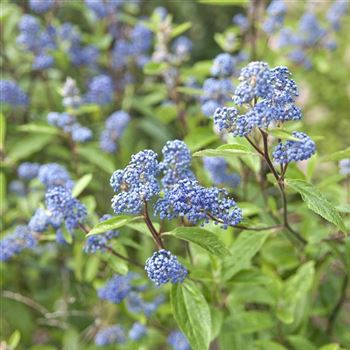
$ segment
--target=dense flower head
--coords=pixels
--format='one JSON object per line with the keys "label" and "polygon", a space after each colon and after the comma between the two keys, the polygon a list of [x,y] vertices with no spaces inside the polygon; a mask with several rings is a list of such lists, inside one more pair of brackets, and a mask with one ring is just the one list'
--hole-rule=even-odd
{"label": "dense flower head", "polygon": [[158,308],[164,301],[164,297],[161,295],[156,297],[151,301],[146,301],[142,298],[141,294],[134,291],[132,291],[127,295],[126,300],[126,305],[128,309],[128,312],[140,314],[138,313],[143,313],[148,317],[150,317]]}
{"label": "dense flower head", "polygon": [[151,280],[158,286],[169,282],[174,283],[182,283],[188,274],[187,270],[184,266],[180,264],[176,256],[171,253],[172,252],[162,249],[153,254],[152,256],[147,259],[145,265],[145,269],[150,280]]}
{"label": "dense flower head", "polygon": [[346,159],[343,159],[339,161],[339,171],[341,175],[350,175],[350,158]]}
{"label": "dense flower head", "polygon": [[202,111],[207,117],[212,116],[216,109],[227,102],[231,100],[232,95],[234,91],[234,87],[230,79],[223,79],[209,78],[204,81],[203,86],[203,94],[201,97]]}
{"label": "dense flower head", "polygon": [[301,18],[299,22],[299,31],[301,34],[303,41],[304,44],[308,46],[312,46],[326,34],[326,32],[321,26],[317,18],[314,13],[308,12],[306,12]]}
{"label": "dense flower head", "polygon": [[235,136],[245,136],[249,134],[252,129],[252,125],[250,122],[248,117],[244,115],[240,116],[238,114],[238,110],[234,107],[220,107],[222,108],[217,108],[214,114],[214,124],[218,129],[219,131],[231,133]]}
{"label": "dense flower head", "polygon": [[100,105],[106,105],[112,102],[114,89],[113,83],[111,77],[102,74],[94,77],[88,84],[88,90],[85,96],[86,102],[90,103],[94,103]]}
{"label": "dense flower head", "polygon": [[192,223],[197,223],[200,221],[209,222],[209,219],[214,218],[220,222],[224,228],[236,225],[242,220],[242,214],[240,209],[236,206],[236,202],[227,196],[227,192],[223,189],[215,188],[217,187],[206,188],[200,185],[198,181],[185,179],[180,181],[165,192],[164,197],[159,199],[156,203],[155,208],[155,214],[160,216],[161,219],[173,219],[179,217],[185,218]]}
{"label": "dense flower head", "polygon": [[41,14],[50,11],[53,7],[55,3],[55,0],[29,0],[29,6],[32,11],[36,13]]}
{"label": "dense flower head", "polygon": [[189,343],[187,339],[183,334],[182,332],[178,331],[172,331],[174,332],[170,333],[167,340],[168,340],[168,344],[172,347],[173,350],[191,350],[190,344]]}
{"label": "dense flower head", "polygon": [[53,57],[47,54],[43,53],[38,55],[34,58],[33,64],[32,66],[34,70],[44,70],[49,68],[53,66],[55,61]]}
{"label": "dense flower head", "polygon": [[162,171],[164,175],[162,181],[163,186],[170,186],[174,184],[179,180],[184,179],[193,179],[194,175],[190,169],[192,160],[191,153],[187,146],[183,141],[177,140],[173,140],[166,143],[162,150],[163,156],[163,161],[159,165],[160,170]]}
{"label": "dense flower head", "polygon": [[207,170],[214,185],[220,185],[225,184],[231,187],[236,187],[240,182],[240,176],[237,174],[229,172],[228,165],[224,158],[216,157],[203,157],[203,161],[205,169]]}
{"label": "dense flower head", "polygon": [[56,163],[49,163],[41,166],[39,170],[38,177],[41,182],[48,187],[58,185],[62,185],[69,188],[72,188],[74,183],[73,182],[69,174],[66,169],[62,166]]}
{"label": "dense flower head", "polygon": [[211,73],[213,76],[220,77],[228,77],[232,75],[234,71],[234,65],[235,63],[233,58],[230,54],[226,53],[222,53],[218,55],[217,55],[214,60],[211,69]]}
{"label": "dense flower head", "polygon": [[49,211],[51,215],[59,220],[64,221],[67,229],[70,233],[76,228],[86,219],[87,213],[85,206],[77,199],[72,197],[71,190],[61,185],[57,185],[49,188],[45,194],[46,206]]}
{"label": "dense flower head", "polygon": [[271,34],[275,32],[282,27],[287,8],[285,3],[284,0],[273,0],[271,2],[267,8],[267,13],[268,17],[264,23],[263,28],[266,33]]}
{"label": "dense flower head", "polygon": [[193,47],[193,44],[191,40],[187,37],[183,35],[178,37],[174,40],[174,41],[172,45],[172,50],[176,56],[176,58],[180,60],[181,61],[187,58],[191,52]]}
{"label": "dense flower head", "polygon": [[273,157],[275,162],[283,164],[305,160],[311,157],[316,151],[316,146],[309,136],[302,132],[293,132],[292,136],[300,140],[298,141],[292,140],[288,140],[285,142],[280,142],[276,147],[273,153]]}
{"label": "dense flower head", "polygon": [[112,344],[121,344],[126,342],[126,336],[124,331],[122,327],[118,325],[114,325],[114,326],[107,327],[100,330],[99,331],[95,336],[95,344],[98,346],[104,346]]}
{"label": "dense flower head", "polygon": [[17,170],[17,173],[18,175],[21,179],[30,180],[38,176],[39,168],[40,168],[40,164],[36,163],[26,162],[22,163],[21,163]]}
{"label": "dense flower head", "polygon": [[2,80],[1,78],[0,83],[0,103],[3,104],[7,104],[13,107],[24,106],[28,105],[28,98],[24,91],[13,81],[9,80]]}
{"label": "dense flower head", "polygon": [[140,340],[142,338],[147,334],[147,329],[144,325],[139,322],[135,322],[132,326],[133,327],[129,330],[128,335],[129,339],[133,340],[134,341]]}
{"label": "dense flower head", "polygon": [[93,11],[96,16],[96,17],[101,18],[107,17],[109,15],[113,14],[124,2],[124,0],[85,0],[85,3],[88,8]]}
{"label": "dense flower head", "polygon": [[28,230],[27,226],[21,225],[16,227],[14,232],[3,237],[0,241],[0,261],[7,261],[14,256],[18,254],[24,250],[34,248],[37,244],[37,238]]}
{"label": "dense flower head", "polygon": [[74,123],[71,127],[71,136],[73,141],[77,142],[84,143],[92,139],[93,134],[92,133],[91,129],[88,128],[83,126],[78,123]]}
{"label": "dense flower head", "polygon": [[110,183],[113,189],[117,194],[112,199],[112,207],[117,215],[123,213],[137,214],[141,212],[144,205],[144,201],[148,201],[153,197],[159,193],[160,189],[156,176],[159,174],[159,167],[157,159],[157,154],[151,150],[144,150],[132,156],[130,162],[126,168],[122,170],[118,170],[114,172],[111,178]]}
{"label": "dense flower head", "polygon": [[95,46],[93,45],[81,46],[81,43],[73,43],[70,48],[69,51],[69,55],[72,63],[77,66],[95,66],[99,58],[100,53],[99,49]]}
{"label": "dense flower head", "polygon": [[42,208],[38,208],[30,220],[28,226],[29,230],[33,232],[37,232],[41,233],[45,231],[50,223],[50,219],[48,215],[44,209]]}
{"label": "dense flower head", "polygon": [[332,4],[328,10],[326,18],[331,25],[333,29],[337,31],[338,30],[340,29],[340,23],[341,17],[342,17],[347,13],[348,5],[349,7],[349,3],[348,1],[340,0],[334,0]]}
{"label": "dense flower head", "polygon": [[241,82],[237,87],[235,91],[234,102],[240,105],[245,103],[249,103],[255,99],[260,98],[267,98],[271,91],[271,73],[268,64],[264,62],[256,61],[257,62],[252,62],[242,69],[239,79]]}
{"label": "dense flower head", "polygon": [[98,295],[100,299],[109,301],[117,304],[121,303],[124,298],[132,291],[132,286],[130,283],[134,276],[131,272],[125,276],[114,275],[103,287],[98,290]]}
{"label": "dense flower head", "polygon": [[239,27],[243,31],[247,30],[249,27],[249,21],[247,17],[247,16],[244,15],[240,13],[241,14],[237,14],[232,18],[232,22]]}
{"label": "dense flower head", "polygon": [[117,149],[117,141],[122,135],[125,129],[130,122],[130,118],[129,114],[123,111],[116,111],[106,120],[105,124],[105,128],[102,132],[100,138],[100,146],[102,150],[108,153],[114,153]]}

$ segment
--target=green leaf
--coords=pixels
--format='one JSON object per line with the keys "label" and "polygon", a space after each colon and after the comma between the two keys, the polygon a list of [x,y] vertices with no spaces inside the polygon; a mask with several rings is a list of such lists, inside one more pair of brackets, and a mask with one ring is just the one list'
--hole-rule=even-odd
{"label": "green leaf", "polygon": [[6,128],[6,121],[5,117],[1,112],[0,115],[0,151],[3,151],[4,149],[5,144]]}
{"label": "green leaf", "polygon": [[212,254],[221,257],[223,257],[229,254],[229,252],[225,246],[222,241],[217,238],[216,235],[211,232],[201,228],[195,227],[178,227],[169,233],[169,234],[183,240],[194,243],[207,251]]}
{"label": "green leaf", "polygon": [[65,227],[62,228],[62,233],[65,240],[68,244],[72,244],[73,240],[73,238],[72,234],[71,234],[67,231]]}
{"label": "green leaf", "polygon": [[24,158],[27,158],[33,154],[43,149],[46,145],[52,141],[53,135],[43,134],[35,134],[37,135],[32,135],[25,137],[20,138],[13,146],[9,151],[8,156],[11,160],[15,162]]}
{"label": "green leaf", "polygon": [[293,136],[292,132],[290,132],[284,129],[280,128],[275,128],[277,129],[272,129],[268,131],[268,133],[276,138],[278,138],[282,140],[290,140],[295,141],[299,141],[301,140],[294,136]]}
{"label": "green leaf", "polygon": [[300,267],[295,274],[288,279],[284,284],[282,288],[281,293],[278,299],[277,306],[277,317],[283,322],[287,324],[293,323],[295,317],[295,313],[299,302],[306,296],[308,292],[311,288],[313,281],[315,272],[314,263],[313,261],[309,261]]}
{"label": "green leaf", "polygon": [[184,141],[190,149],[191,151],[195,151],[201,148],[206,146],[216,140],[217,140],[217,135],[214,134],[211,129],[200,127],[190,131],[190,133],[185,137]]}
{"label": "green leaf", "polygon": [[193,154],[193,156],[197,156],[202,157],[204,156],[209,157],[228,157],[244,155],[250,155],[259,156],[258,154],[253,152],[247,147],[243,145],[235,144],[231,144],[227,145],[223,145],[221,146],[216,149],[209,149],[201,151],[199,151]]}
{"label": "green leaf", "polygon": [[191,22],[186,22],[179,25],[177,25],[173,30],[172,28],[171,37],[173,37],[173,38],[180,35],[186,31],[192,26]]}
{"label": "green leaf", "polygon": [[328,221],[332,223],[342,231],[345,233],[346,229],[342,218],[339,213],[334,206],[334,205],[329,202],[317,188],[303,180],[291,179],[287,179],[287,185],[300,194],[304,202],[305,202],[309,209],[321,216]]}
{"label": "green leaf", "polygon": [[72,196],[74,197],[78,197],[88,185],[92,179],[93,178],[92,174],[87,174],[82,177],[76,182],[74,187],[72,191]]}
{"label": "green leaf", "polygon": [[288,336],[288,340],[291,344],[292,345],[294,350],[317,350],[317,348],[307,339],[301,336],[297,335],[292,335],[294,336]]}
{"label": "green leaf", "polygon": [[189,87],[184,86],[180,86],[176,88],[176,91],[184,94],[193,96],[193,95],[197,96],[201,96],[203,94],[203,90]]}
{"label": "green leaf", "polygon": [[56,128],[51,126],[36,124],[26,124],[17,127],[17,130],[24,132],[33,133],[40,133],[56,135],[59,134],[59,130]]}
{"label": "green leaf", "polygon": [[274,322],[272,318],[269,314],[265,312],[255,311],[251,311],[247,312],[238,312],[234,315],[226,320],[225,323],[231,326],[235,333],[247,334],[256,332],[261,331],[265,329],[271,328],[274,326]]}
{"label": "green leaf", "polygon": [[327,344],[319,348],[319,350],[340,350],[340,345],[336,343],[329,343],[331,344]]}
{"label": "green leaf", "polygon": [[115,169],[115,167],[112,161],[109,156],[94,147],[88,146],[83,145],[85,146],[83,147],[79,147],[78,150],[78,154],[84,158],[89,162],[95,165],[101,169],[102,170],[109,174],[113,173]]}
{"label": "green leaf", "polygon": [[287,350],[287,348],[278,343],[268,340],[259,340],[255,343],[259,346],[255,349],[260,350]]}
{"label": "green leaf", "polygon": [[110,230],[114,230],[124,226],[133,221],[140,219],[140,217],[138,217],[127,215],[120,215],[118,216],[113,218],[102,222],[100,222],[93,227],[90,231],[87,236],[90,236],[96,234],[102,233]]}
{"label": "green leaf", "polygon": [[17,330],[13,332],[8,341],[9,349],[11,350],[15,350],[19,344],[21,337],[21,335],[19,331]]}
{"label": "green leaf", "polygon": [[225,259],[223,269],[223,277],[226,281],[229,279],[239,271],[246,268],[250,261],[254,256],[260,249],[269,235],[267,231],[258,232],[248,231],[243,231],[238,237],[233,244],[230,250],[231,256]]}
{"label": "green leaf", "polygon": [[346,158],[350,158],[350,147],[347,148],[324,156],[319,159],[323,162],[332,161],[338,161]]}
{"label": "green leaf", "polygon": [[153,61],[146,63],[143,68],[144,73],[148,75],[157,75],[161,73],[167,68],[167,64],[163,62],[151,62]]}
{"label": "green leaf", "polygon": [[204,297],[199,289],[192,281],[186,280],[185,283],[179,284],[173,284],[171,292],[171,303],[174,317],[179,327],[190,343],[193,350],[208,350],[211,337],[211,317],[208,305]]}

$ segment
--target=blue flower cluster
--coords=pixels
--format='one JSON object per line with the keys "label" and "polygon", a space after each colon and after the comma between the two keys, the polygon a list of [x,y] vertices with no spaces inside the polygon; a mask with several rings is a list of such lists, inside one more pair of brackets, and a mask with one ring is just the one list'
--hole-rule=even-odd
{"label": "blue flower cluster", "polygon": [[126,300],[126,305],[128,309],[129,312],[134,313],[143,313],[148,317],[150,317],[158,308],[164,301],[164,297],[161,295],[156,297],[151,301],[146,301],[142,298],[141,294],[135,291],[132,291],[127,295]]}
{"label": "blue flower cluster", "polygon": [[247,16],[244,15],[240,13],[235,15],[234,16],[232,19],[233,24],[237,25],[241,30],[243,32],[244,32],[248,29],[250,24],[248,19]]}
{"label": "blue flower cluster", "polygon": [[173,283],[182,283],[186,277],[188,273],[186,268],[182,265],[178,261],[177,257],[170,252],[164,249],[161,249],[153,254],[152,256],[147,259],[145,265],[145,269],[148,275],[149,279],[153,281],[157,286],[170,282]]}
{"label": "blue flower cluster", "polygon": [[29,0],[29,6],[32,11],[36,13],[41,14],[45,13],[49,11],[53,8],[55,4],[55,0]]}
{"label": "blue flower cluster", "polygon": [[124,1],[125,0],[85,0],[85,3],[88,8],[99,18],[104,18],[110,15],[112,15],[123,5]]}
{"label": "blue flower cluster", "polygon": [[25,162],[21,164],[20,165],[17,170],[17,173],[20,178],[26,180],[31,180],[39,175],[38,174],[40,168],[40,164],[36,163]]}
{"label": "blue flower cluster", "polygon": [[120,326],[119,325],[115,325],[113,326],[107,327],[100,330],[95,336],[95,344],[98,346],[104,346],[112,344],[122,344],[126,342],[126,337],[124,329]]}
{"label": "blue flower cluster", "polygon": [[191,53],[193,46],[193,44],[191,40],[187,37],[183,35],[178,37],[174,40],[174,41],[172,45],[172,50],[175,56],[175,60],[178,62],[182,62],[188,59]]}
{"label": "blue flower cluster", "polygon": [[28,98],[24,91],[14,82],[10,80],[2,80],[1,78],[0,83],[0,102],[1,104],[5,104],[13,107],[26,106],[28,103]]}
{"label": "blue flower cluster", "polygon": [[174,332],[170,333],[167,340],[168,340],[168,344],[172,347],[173,350],[191,350],[190,344],[189,343],[187,339],[183,334],[182,332],[178,331],[172,331]]}
{"label": "blue flower cluster", "polygon": [[91,140],[93,135],[91,129],[83,126],[76,121],[76,117],[67,113],[50,112],[47,117],[48,123],[53,126],[60,128],[66,133],[70,135],[70,136],[74,142],[84,143]]}
{"label": "blue flower cluster", "polygon": [[88,84],[88,90],[85,96],[85,102],[89,103],[93,103],[102,106],[111,103],[113,99],[114,87],[112,79],[107,75],[102,74],[94,77]]}
{"label": "blue flower cluster", "polygon": [[98,295],[100,299],[109,301],[117,304],[121,303],[126,296],[132,291],[132,285],[129,283],[135,278],[135,274],[129,273],[128,275],[124,276],[115,275],[106,283],[104,287],[100,288],[98,291]]}
{"label": "blue flower cluster", "polygon": [[225,184],[233,188],[238,186],[240,182],[240,176],[235,173],[230,173],[228,169],[228,164],[224,158],[216,157],[203,157],[204,168],[207,170],[214,185],[221,185]]}
{"label": "blue flower cluster", "polygon": [[273,157],[276,163],[285,164],[292,162],[295,162],[305,160],[311,157],[316,151],[316,147],[314,141],[310,140],[312,139],[303,132],[293,132],[293,136],[301,141],[288,140],[285,142],[280,142],[276,147],[273,153]]}
{"label": "blue flower cluster", "polygon": [[274,33],[278,30],[283,26],[285,17],[287,10],[286,4],[285,4],[284,0],[273,0],[269,5],[266,10],[267,14],[267,18],[263,24],[263,29],[266,33],[270,34]]}
{"label": "blue flower cluster", "polygon": [[26,50],[32,52],[34,56],[34,59],[32,67],[37,70],[44,70],[50,68],[54,63],[54,58],[50,55],[49,51],[56,48],[56,30],[51,25],[44,30],[42,30],[40,24],[37,19],[33,16],[25,14],[22,17],[19,23],[19,27],[20,33],[17,38],[17,42]]}
{"label": "blue flower cluster", "polygon": [[346,159],[343,159],[339,161],[340,174],[343,175],[350,175],[350,158]]}
{"label": "blue flower cluster", "polygon": [[5,236],[5,237],[0,240],[0,261],[7,261],[14,256],[26,249],[30,249],[34,248],[37,244],[37,237],[25,226],[21,225],[16,227],[14,232]]}
{"label": "blue flower cluster", "polygon": [[155,205],[155,212],[162,219],[173,219],[179,217],[185,218],[192,223],[197,223],[201,221],[208,222],[213,219],[220,222],[224,228],[236,225],[242,220],[242,212],[236,205],[235,201],[227,196],[228,194],[226,190],[214,187],[208,188],[203,187],[195,180],[189,180],[185,179],[178,182],[165,192],[164,197],[159,199]]}
{"label": "blue flower cluster", "polygon": [[68,232],[72,233],[74,229],[79,227],[79,224],[83,223],[87,215],[86,207],[77,199],[72,197],[71,190],[63,186],[55,186],[49,188],[45,194],[46,206],[49,211],[54,218],[59,222],[64,222]]}
{"label": "blue flower cluster", "polygon": [[113,189],[117,194],[112,199],[112,208],[116,214],[126,213],[133,214],[140,214],[144,206],[144,202],[148,201],[158,194],[160,190],[160,187],[156,177],[159,172],[159,168],[157,160],[157,154],[151,150],[144,150],[131,157],[131,161],[125,169],[115,171],[112,176],[110,182]]}
{"label": "blue flower cluster", "polygon": [[30,220],[28,224],[28,227],[32,232],[41,233],[45,231],[50,223],[50,218],[47,212],[42,208],[38,208]]}
{"label": "blue flower cluster", "polygon": [[[323,25],[313,12],[311,12],[309,8],[300,19],[298,26],[295,30],[286,26],[280,30],[277,36],[277,47],[280,48],[284,47],[288,49],[288,58],[294,63],[303,65],[305,68],[309,69],[312,67],[312,63],[309,57],[308,49],[316,47],[323,47],[330,50],[336,49],[337,45],[333,35],[335,31],[339,30],[342,17],[346,14],[349,3],[348,1],[336,0],[331,5],[328,10],[325,21],[327,24]],[[276,8],[283,7],[280,3]]]}
{"label": "blue flower cluster", "polygon": [[100,138],[100,146],[102,150],[108,153],[114,153],[117,149],[117,141],[122,135],[130,120],[129,114],[123,111],[116,111],[106,120],[105,124],[105,128],[102,132]]}
{"label": "blue flower cluster", "polygon": [[[110,230],[103,233],[94,235],[88,237],[85,244],[84,249],[85,252],[88,253],[104,252],[108,246],[108,242],[112,239],[119,236],[119,231],[114,230]],[[101,217],[99,221],[102,222],[108,220],[112,218],[112,216],[108,214],[106,214]]]}
{"label": "blue flower cluster", "polygon": [[72,190],[74,184],[67,170],[62,166],[56,163],[49,163],[47,164],[41,165],[38,173],[38,177],[41,183],[42,183],[48,188],[54,186],[64,186]]}
{"label": "blue flower cluster", "polygon": [[230,54],[226,53],[222,53],[215,57],[211,69],[211,74],[216,77],[228,77],[233,75],[235,67],[235,62],[233,58]]}
{"label": "blue flower cluster", "polygon": [[136,341],[142,339],[147,333],[147,329],[144,325],[139,322],[135,322],[132,326],[133,327],[129,330],[128,335],[129,339]]}

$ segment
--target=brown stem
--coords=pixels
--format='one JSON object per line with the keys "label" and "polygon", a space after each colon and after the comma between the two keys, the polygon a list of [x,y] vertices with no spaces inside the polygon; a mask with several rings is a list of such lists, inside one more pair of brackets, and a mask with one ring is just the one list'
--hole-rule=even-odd
{"label": "brown stem", "polygon": [[144,201],[144,220],[148,228],[152,235],[154,241],[159,249],[164,249],[164,246],[162,241],[149,216],[148,210],[148,206],[147,201]]}
{"label": "brown stem", "polygon": [[119,258],[129,263],[142,269],[144,269],[144,266],[137,262],[132,259],[129,258],[122,255],[117,252],[112,248],[111,247],[107,247],[107,249],[110,253]]}

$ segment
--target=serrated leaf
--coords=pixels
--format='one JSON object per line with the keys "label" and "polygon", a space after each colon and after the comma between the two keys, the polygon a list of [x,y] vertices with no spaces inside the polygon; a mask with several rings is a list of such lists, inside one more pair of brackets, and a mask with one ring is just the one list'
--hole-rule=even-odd
{"label": "serrated leaf", "polygon": [[319,159],[323,162],[332,161],[338,161],[343,159],[350,158],[350,147],[347,148],[330,154],[322,157]]}
{"label": "serrated leaf", "polygon": [[328,221],[332,223],[342,231],[345,233],[346,229],[342,218],[339,213],[336,209],[334,205],[329,202],[318,189],[309,183],[305,181],[297,179],[287,179],[286,183],[294,190],[299,193],[309,209],[321,216]]}
{"label": "serrated leaf", "polygon": [[88,185],[92,179],[93,178],[92,174],[87,174],[82,177],[76,182],[74,187],[72,191],[72,196],[74,197],[78,197]]}
{"label": "serrated leaf", "polygon": [[93,227],[90,231],[87,236],[90,236],[96,234],[102,233],[110,230],[114,230],[124,226],[133,221],[141,219],[138,217],[127,215],[120,215],[118,216],[102,222],[100,222]]}
{"label": "serrated leaf", "polygon": [[295,274],[288,279],[285,283],[281,291],[281,293],[278,299],[277,308],[277,316],[283,323],[290,324],[294,321],[295,313],[298,304],[311,288],[313,281],[315,270],[313,261],[309,261],[300,267]]}
{"label": "serrated leaf", "polygon": [[193,350],[208,350],[211,337],[211,317],[208,305],[204,297],[199,289],[192,281],[186,280],[185,283],[179,284],[173,284],[171,292],[171,303],[174,317],[179,327],[188,340]]}
{"label": "serrated leaf", "polygon": [[195,227],[178,227],[169,233],[169,234],[178,238],[195,244],[199,246],[207,251],[212,254],[221,257],[223,257],[229,254],[229,252],[221,240],[218,239],[216,235],[211,232],[201,228]]}
{"label": "serrated leaf", "polygon": [[268,131],[268,133],[276,138],[278,138],[282,140],[290,140],[295,141],[299,141],[301,140],[294,136],[293,136],[292,132],[290,132],[284,129],[279,128],[273,129],[272,129]]}
{"label": "serrated leaf", "polygon": [[231,255],[224,260],[223,269],[223,276],[224,280],[228,280],[233,276],[239,271],[246,268],[250,261],[253,257],[260,249],[269,235],[267,231],[258,232],[248,231],[243,231],[238,237],[233,244],[230,250]]}
{"label": "serrated leaf", "polygon": [[173,37],[173,38],[180,35],[186,31],[191,28],[192,25],[191,22],[186,22],[179,25],[177,25],[173,30],[172,28],[171,37]]}

